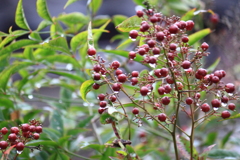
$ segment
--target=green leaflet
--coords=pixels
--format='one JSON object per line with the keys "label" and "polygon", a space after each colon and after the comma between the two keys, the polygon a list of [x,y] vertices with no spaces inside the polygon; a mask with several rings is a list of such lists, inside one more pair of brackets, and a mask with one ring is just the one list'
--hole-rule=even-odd
{"label": "green leaflet", "polygon": [[16,11],[15,16],[15,22],[19,27],[23,29],[30,30],[30,28],[26,20],[22,4],[22,0],[19,0]]}
{"label": "green leaflet", "polygon": [[140,18],[137,16],[133,16],[125,20],[117,26],[116,27],[117,29],[123,32],[130,32],[132,30],[139,30],[141,22],[142,22],[141,18]]}
{"label": "green leaflet", "polygon": [[203,38],[207,35],[211,33],[211,29],[210,28],[206,28],[206,29],[201,30],[192,34],[189,36],[189,40],[188,44],[191,45],[195,44],[197,42]]}
{"label": "green leaflet", "polygon": [[42,18],[51,22],[52,22],[52,19],[50,15],[47,7],[46,0],[37,0],[37,5],[36,3],[37,7],[36,5],[38,15]]}
{"label": "green leaflet", "polygon": [[86,97],[87,93],[91,90],[90,89],[94,82],[93,80],[89,80],[85,81],[81,86],[80,89],[80,94],[83,100],[87,102]]}

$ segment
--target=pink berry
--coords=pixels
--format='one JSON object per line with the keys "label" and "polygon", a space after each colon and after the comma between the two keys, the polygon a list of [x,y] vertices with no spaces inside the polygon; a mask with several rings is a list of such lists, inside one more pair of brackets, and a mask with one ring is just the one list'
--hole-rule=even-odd
{"label": "pink berry", "polygon": [[165,92],[165,88],[163,87],[159,87],[158,90],[159,95],[164,95]]}
{"label": "pink berry", "polygon": [[151,16],[150,19],[151,22],[154,23],[158,22],[158,17],[155,16]]}
{"label": "pink berry", "polygon": [[136,52],[132,51],[130,51],[129,54],[129,58],[131,59],[135,59],[136,55]]}
{"label": "pink berry", "polygon": [[156,41],[151,39],[151,41],[150,39],[147,43],[150,48],[153,48],[155,46],[156,42]]}

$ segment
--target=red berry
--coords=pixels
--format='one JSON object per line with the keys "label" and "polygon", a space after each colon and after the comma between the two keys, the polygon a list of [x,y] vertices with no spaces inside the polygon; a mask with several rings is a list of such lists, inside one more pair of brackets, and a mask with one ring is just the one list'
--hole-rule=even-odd
{"label": "red berry", "polygon": [[4,126],[1,130],[1,132],[4,136],[5,135],[8,133],[8,129],[5,127]]}
{"label": "red berry", "polygon": [[144,48],[140,48],[139,47],[138,52],[140,55],[145,55],[146,54],[146,50]]}
{"label": "red berry", "polygon": [[163,97],[161,100],[162,104],[167,105],[170,103],[170,98],[166,96],[167,97]]}
{"label": "red berry", "polygon": [[127,80],[127,76],[125,74],[121,74],[117,76],[119,82],[123,83]]}
{"label": "red berry", "polygon": [[87,50],[87,54],[90,56],[92,56],[96,54],[96,49],[92,47],[91,47]]}
{"label": "red berry", "polygon": [[168,84],[164,86],[165,92],[166,93],[170,93],[172,89],[170,85],[169,86]]}
{"label": "red berry", "polygon": [[101,114],[105,111],[105,108],[101,108],[101,106],[98,110],[98,113]]}
{"label": "red berry", "polygon": [[157,32],[156,35],[157,40],[160,41],[164,40],[164,36],[166,35],[162,32]]}
{"label": "red berry", "polygon": [[23,137],[28,138],[29,138],[31,133],[28,131],[26,132],[22,132]]}
{"label": "red berry", "polygon": [[228,103],[229,99],[228,97],[224,96],[221,98],[221,102],[224,103]]}
{"label": "red berry", "polygon": [[178,90],[182,90],[183,88],[183,84],[181,82],[177,82],[176,81]]}
{"label": "red berry", "polygon": [[187,60],[186,60],[182,62],[182,68],[186,69],[190,68],[191,64],[191,62]]}
{"label": "red berry", "polygon": [[152,23],[156,23],[158,21],[158,17],[154,16],[152,16],[151,15],[150,20]]}
{"label": "red berry", "polygon": [[42,131],[42,126],[36,126],[35,130],[37,133],[41,133]]}
{"label": "red berry", "polygon": [[100,65],[94,65],[93,70],[98,73],[99,71],[100,73],[101,67]]}
{"label": "red berry", "polygon": [[160,74],[161,69],[158,69],[154,70],[154,75],[159,78],[161,78],[161,72]]}
{"label": "red berry", "polygon": [[233,93],[235,90],[235,88],[234,84],[230,83],[229,83],[225,85],[225,91],[228,93]]}
{"label": "red berry", "polygon": [[116,92],[118,92],[120,90],[121,86],[119,83],[115,83],[112,85],[112,89]]}
{"label": "red berry", "polygon": [[220,70],[221,74],[222,72],[222,77],[225,77],[226,76],[226,72],[224,70]]}
{"label": "red berry", "polygon": [[205,75],[206,77],[207,73],[206,69],[200,68],[197,70],[197,74],[198,74],[204,77]]}
{"label": "red berry", "polygon": [[150,49],[148,45],[147,44],[143,44],[140,48],[144,48],[147,53]]}
{"label": "red berry", "polygon": [[140,132],[138,136],[140,137],[138,138],[145,138],[147,136],[146,132]]}
{"label": "red berry", "polygon": [[10,133],[8,137],[9,141],[14,142],[17,138],[17,137],[15,133],[11,133],[11,135]]}
{"label": "red berry", "polygon": [[157,58],[153,56],[152,56],[150,58],[149,56],[149,60],[148,63],[155,64],[156,64],[157,60]]}
{"label": "red berry", "polygon": [[133,108],[132,113],[135,114],[135,115],[139,113],[139,109],[137,108]]}
{"label": "red berry", "polygon": [[186,43],[190,40],[189,39],[187,36],[183,36],[181,40],[182,40],[182,42]]}
{"label": "red berry", "polygon": [[117,99],[115,95],[111,95],[109,98],[111,102],[115,102]]}
{"label": "red berry", "polygon": [[142,96],[146,96],[149,92],[149,88],[144,86],[142,88],[141,86],[140,92]]}
{"label": "red berry", "polygon": [[201,105],[201,110],[204,112],[208,112],[210,110],[210,106],[206,103],[205,103]]}
{"label": "red berry", "polygon": [[166,121],[167,116],[165,115],[167,114],[161,113],[158,115],[158,120],[160,120],[162,122]]}
{"label": "red berry", "polygon": [[115,73],[117,76],[123,73],[121,69],[117,69]]}
{"label": "red berry", "polygon": [[105,95],[103,94],[99,94],[97,98],[99,99],[97,100],[103,101],[105,99]]}
{"label": "red berry", "polygon": [[22,151],[23,150],[25,146],[22,142],[18,142],[15,147],[17,151]]}
{"label": "red berry", "polygon": [[105,108],[107,106],[107,102],[105,101],[100,101],[99,104],[100,107]]}
{"label": "red berry", "polygon": [[220,100],[216,99],[213,99],[211,102],[212,107],[218,108],[222,105],[221,104]]}
{"label": "red berry", "polygon": [[3,150],[7,148],[8,147],[8,143],[5,141],[0,141],[0,149]]}
{"label": "red berry", "polygon": [[22,124],[21,126],[21,130],[24,132],[30,131],[29,130],[30,125],[26,123],[27,124]]}
{"label": "red berry", "polygon": [[176,23],[179,29],[184,29],[186,26],[187,25],[185,21],[181,21],[177,23]]}
{"label": "red berry", "polygon": [[200,99],[201,95],[200,93],[195,93],[194,98],[199,99]]}
{"label": "red berry", "polygon": [[18,134],[19,132],[19,128],[17,127],[11,127],[10,132],[13,133]]}
{"label": "red berry", "polygon": [[220,81],[219,77],[215,76],[214,75],[211,79],[211,82],[216,83],[218,83]]}
{"label": "red berry", "polygon": [[164,95],[165,92],[165,88],[163,87],[159,87],[158,90],[159,95]]}
{"label": "red berry", "polygon": [[41,136],[37,133],[34,133],[33,135],[33,139],[38,140],[40,137]]}
{"label": "red berry", "polygon": [[166,77],[168,74],[168,69],[166,68],[162,68],[160,71],[160,73],[162,77]]}
{"label": "red berry", "polygon": [[129,54],[129,58],[131,59],[135,59],[136,55],[136,52],[132,51],[130,51]]}
{"label": "red berry", "polygon": [[234,110],[236,106],[235,105],[234,103],[229,103],[228,106],[229,111],[230,110]]}
{"label": "red berry", "polygon": [[92,86],[92,88],[96,90],[100,88],[100,85],[96,83],[95,82]]}
{"label": "red berry", "polygon": [[96,81],[101,79],[101,74],[97,73],[94,73],[93,77],[94,81],[95,79]]}
{"label": "red berry", "polygon": [[221,113],[221,117],[224,119],[229,118],[231,115],[229,111],[226,110]]}
{"label": "red berry", "polygon": [[173,84],[174,83],[173,79],[169,76],[166,78],[166,82],[169,84]]}
{"label": "red berry", "polygon": [[147,43],[150,48],[153,48],[155,46],[156,42],[156,41],[151,39],[151,41],[150,39]]}
{"label": "red berry", "polygon": [[138,31],[136,30],[132,30],[129,32],[129,36],[133,39],[136,39],[138,36]]}
{"label": "red berry", "polygon": [[211,14],[210,19],[210,20],[213,24],[217,24],[219,21],[219,15],[215,13],[213,14]]}
{"label": "red berry", "polygon": [[222,71],[218,70],[214,72],[214,76],[217,76],[220,80],[223,76]]}
{"label": "red berry", "polygon": [[139,10],[136,12],[136,14],[139,18],[142,17],[143,17],[144,13],[143,11]]}
{"label": "red berry", "polygon": [[169,49],[175,51],[177,47],[178,46],[174,43],[172,43],[169,45]]}
{"label": "red berry", "polygon": [[134,76],[131,80],[131,84],[134,85],[136,85],[138,83],[138,79],[135,77]]}
{"label": "red berry", "polygon": [[177,25],[174,24],[170,26],[168,30],[169,30],[170,33],[175,34],[177,33],[179,29]]}
{"label": "red berry", "polygon": [[29,130],[31,132],[35,132],[35,128],[37,128],[33,125],[30,125]]}
{"label": "red berry", "polygon": [[174,54],[170,52],[171,53],[167,53],[167,56],[170,61],[173,61],[174,59]]}
{"label": "red berry", "polygon": [[160,54],[160,48],[156,47],[155,46],[152,50],[152,52],[155,56],[156,55]]}
{"label": "red berry", "polygon": [[137,71],[132,71],[132,77],[138,77],[139,76],[139,72]]}
{"label": "red berry", "polygon": [[209,47],[209,45],[205,42],[203,43],[202,43],[201,47],[203,51],[206,51]]}
{"label": "red berry", "polygon": [[146,32],[150,27],[150,25],[146,22],[147,23],[143,23],[140,28],[141,33],[142,32]]}
{"label": "red berry", "polygon": [[192,30],[194,26],[194,22],[192,20],[188,20],[186,23],[186,29],[188,30]]}
{"label": "red berry", "polygon": [[191,97],[187,97],[189,98],[186,98],[185,102],[187,103],[185,104],[191,105],[193,103],[193,99]]}
{"label": "red berry", "polygon": [[111,64],[111,68],[116,70],[116,69],[120,67],[120,63],[117,61],[113,61]]}

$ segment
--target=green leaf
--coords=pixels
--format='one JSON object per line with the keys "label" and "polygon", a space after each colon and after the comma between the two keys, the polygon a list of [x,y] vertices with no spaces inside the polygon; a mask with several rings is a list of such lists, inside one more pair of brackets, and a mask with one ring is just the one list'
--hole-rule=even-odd
{"label": "green leaf", "polygon": [[26,58],[30,60],[34,60],[33,51],[34,50],[30,47],[25,47],[23,54],[25,58]]}
{"label": "green leaf", "polygon": [[138,5],[144,6],[143,3],[145,0],[132,0]]}
{"label": "green leaf", "polygon": [[108,111],[107,109],[109,115],[112,117],[113,117],[117,120],[119,121],[123,119],[124,117],[122,113],[121,113],[113,107],[109,106],[111,107],[108,107]]}
{"label": "green leaf", "polygon": [[57,22],[55,18],[54,17],[54,22],[50,27],[50,34],[52,39],[58,38],[59,37],[63,37],[64,35],[64,31],[62,27],[58,22],[58,20]]}
{"label": "green leaf", "polygon": [[97,11],[98,11],[102,4],[102,0],[90,0],[89,2],[91,3],[88,3],[88,6],[92,12],[93,15],[95,15]]}
{"label": "green leaf", "polygon": [[83,100],[87,102],[89,102],[86,100],[86,96],[89,91],[90,91],[92,84],[93,86],[94,81],[92,80],[88,80],[86,81],[81,85],[80,90],[80,94]]}
{"label": "green leaf", "polygon": [[52,19],[50,15],[47,7],[46,0],[37,0],[37,5],[36,3],[37,7],[36,5],[38,15],[42,18],[51,22],[52,22]]}
{"label": "green leaf", "polygon": [[0,31],[0,37],[5,37],[9,35],[5,33]]}
{"label": "green leaf", "polygon": [[14,106],[13,101],[12,103],[12,99],[11,101],[8,97],[0,97],[0,107],[9,108],[13,108]]}
{"label": "green leaf", "polygon": [[24,123],[28,123],[29,121],[30,120],[34,118],[35,118],[35,117],[37,114],[42,112],[43,111],[39,109],[35,109],[28,112],[28,113],[23,116],[24,122]]}
{"label": "green leaf", "polygon": [[83,148],[90,148],[95,150],[101,153],[102,153],[105,147],[105,145],[95,144],[89,144],[91,145],[87,145],[87,146]]}
{"label": "green leaf", "polygon": [[30,30],[29,26],[26,20],[23,8],[22,1],[23,0],[19,0],[16,11],[15,16],[15,22],[19,27],[23,29]]}
{"label": "green leaf", "polygon": [[33,141],[28,142],[27,141],[26,146],[36,146],[40,145],[47,146],[55,146],[59,145],[55,142],[50,140],[35,140]]}
{"label": "green leaf", "polygon": [[87,29],[88,33],[88,37],[87,41],[88,45],[88,48],[93,47],[94,47],[93,37],[92,32],[92,27],[91,20],[88,25],[88,31]]}
{"label": "green leaf", "polygon": [[59,20],[65,23],[65,24],[72,25],[76,25],[78,23],[82,23],[86,24],[87,23],[87,19],[85,15],[81,13],[77,12],[72,12],[74,13],[64,14],[61,15],[56,19]]}
{"label": "green leaf", "polygon": [[[190,153],[190,141],[183,137],[180,137],[180,140],[184,146],[185,150],[189,153]],[[193,157],[194,159],[198,159],[198,153],[195,147],[193,147]]]}
{"label": "green leaf", "polygon": [[56,152],[54,153],[49,157],[48,158],[47,160],[68,160],[71,158],[69,157],[65,154],[61,152]]}
{"label": "green leaf", "polygon": [[232,151],[225,150],[221,149],[215,149],[217,150],[213,150],[209,152],[208,157],[208,158],[217,159],[226,159],[224,158],[229,159],[238,159],[240,158],[240,154],[236,152]]}
{"label": "green leaf", "polygon": [[64,9],[71,4],[79,0],[68,0],[64,7]]}
{"label": "green leaf", "polygon": [[210,65],[207,69],[208,72],[211,73],[215,70],[219,63],[221,59],[220,57],[216,59],[215,62]]}
{"label": "green leaf", "polygon": [[5,91],[7,86],[7,84],[9,80],[10,76],[16,72],[21,69],[29,66],[34,64],[35,63],[27,62],[21,62],[13,64],[1,72],[0,75],[1,80],[0,87],[2,89]]}
{"label": "green leaf", "polygon": [[133,43],[133,40],[129,38],[127,39],[117,46],[117,49],[119,49],[123,47],[125,47],[130,44]]}
{"label": "green leaf", "polygon": [[211,33],[211,29],[210,28],[206,28],[206,29],[201,30],[192,34],[189,36],[189,40],[188,44],[191,45],[195,44],[197,42],[203,38],[207,35]]}
{"label": "green leaf", "polygon": [[102,25],[111,19],[108,15],[98,15],[97,17],[96,15],[92,21],[92,26],[93,28],[98,27]]}
{"label": "green leaf", "polygon": [[122,15],[114,15],[112,18],[114,25],[115,26],[119,25],[121,23],[129,17]]}
{"label": "green leaf", "polygon": [[140,18],[137,16],[133,16],[129,18],[124,21],[117,26],[116,27],[117,29],[123,32],[128,32],[132,30],[138,30],[140,29],[140,25],[142,21],[141,18]]}
{"label": "green leaf", "polygon": [[[96,32],[93,36],[93,37],[95,44],[98,44],[99,39],[103,32]],[[104,30],[111,21],[112,20],[109,20],[105,23],[99,28],[100,30]]]}
{"label": "green leaf", "polygon": [[49,48],[53,48],[55,50],[61,51],[66,53],[71,54],[70,52],[66,38],[62,37],[59,37],[54,39],[50,41],[48,42],[50,43],[44,43],[43,46]]}
{"label": "green leaf", "polygon": [[212,144],[214,145],[211,145],[204,149],[203,151],[199,156],[199,157],[201,160],[205,160],[207,157],[209,153],[216,144]]}
{"label": "green leaf", "polygon": [[81,128],[83,128],[87,126],[91,121],[94,116],[93,114],[92,116],[88,116],[88,117],[80,121],[77,126]]}
{"label": "green leaf", "polygon": [[29,36],[29,39],[39,42],[42,42],[42,39],[40,35],[38,35],[40,34],[36,32],[32,32]]}
{"label": "green leaf", "polygon": [[233,133],[233,131],[230,131],[222,138],[221,143],[221,148],[224,148],[225,144],[226,144]]}
{"label": "green leaf", "polygon": [[214,144],[214,143],[217,138],[218,133],[216,132],[212,132],[208,134],[205,141],[204,145],[208,146]]}
{"label": "green leaf", "polygon": [[194,8],[192,9],[182,16],[181,19],[182,20],[184,21],[191,20],[194,15],[194,13],[196,10],[196,8]]}
{"label": "green leaf", "polygon": [[47,27],[48,26],[49,26],[53,23],[47,20],[44,20],[42,21],[41,22],[38,26],[37,31],[39,31]]}
{"label": "green leaf", "polygon": [[1,48],[12,41],[13,40],[21,36],[29,33],[29,31],[19,30],[17,30],[12,32],[1,42],[0,47]]}
{"label": "green leaf", "polygon": [[84,82],[85,80],[85,79],[79,76],[75,75],[72,73],[63,72],[59,71],[48,70],[48,73],[51,73],[66,77],[71,78],[69,79],[75,80],[79,82]]}

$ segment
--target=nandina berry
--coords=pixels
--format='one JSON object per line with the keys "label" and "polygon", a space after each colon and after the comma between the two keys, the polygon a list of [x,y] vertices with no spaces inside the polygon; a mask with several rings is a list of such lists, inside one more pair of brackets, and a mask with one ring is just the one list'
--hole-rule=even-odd
{"label": "nandina berry", "polygon": [[161,113],[158,115],[158,120],[162,122],[166,121],[167,116],[165,115],[167,114]]}
{"label": "nandina berry", "polygon": [[216,99],[213,99],[211,102],[212,107],[218,108],[222,105],[221,104],[220,100]]}
{"label": "nandina berry", "polygon": [[218,70],[217,69],[214,73],[214,76],[216,76],[220,79],[224,77],[223,76],[222,71]]}
{"label": "nandina berry", "polygon": [[90,47],[89,49],[88,47],[87,54],[90,56],[92,56],[96,54],[96,49],[92,47]]}
{"label": "nandina berry", "polygon": [[131,80],[131,84],[134,85],[136,85],[138,83],[138,79],[135,77],[134,76]]}
{"label": "nandina berry", "polygon": [[166,93],[170,93],[172,89],[170,85],[169,86],[168,84],[164,86],[165,92]]}
{"label": "nandina berry", "polygon": [[138,77],[139,76],[139,72],[137,71],[132,71],[132,77]]}
{"label": "nandina berry", "polygon": [[119,82],[123,83],[127,80],[127,76],[125,74],[121,74],[117,76]]}
{"label": "nandina berry", "polygon": [[153,48],[155,46],[156,42],[155,40],[151,39],[147,41],[148,46],[151,48]]}
{"label": "nandina berry", "polygon": [[119,83],[114,83],[112,86],[113,91],[118,92],[120,90],[121,86]]}
{"label": "nandina berry", "polygon": [[97,99],[101,101],[103,101],[105,98],[105,94],[102,93],[98,95]]}
{"label": "nandina berry", "polygon": [[142,56],[146,54],[146,52],[145,48],[139,48],[137,52],[141,55],[142,55]]}
{"label": "nandina berry", "polygon": [[35,130],[37,133],[41,133],[42,131],[42,126],[36,126]]}
{"label": "nandina berry", "polygon": [[206,103],[205,103],[201,105],[201,110],[204,112],[208,112],[210,110],[210,106]]}
{"label": "nandina berry", "polygon": [[8,137],[9,141],[13,142],[16,141],[17,137],[15,133],[11,133],[11,135],[10,133]]}
{"label": "nandina berry", "polygon": [[207,73],[206,69],[200,68],[197,70],[197,74],[198,74],[204,77],[205,75],[206,77]]}
{"label": "nandina berry", "polygon": [[29,130],[30,125],[26,123],[27,124],[22,124],[21,126],[21,130],[24,132],[30,131]]}
{"label": "nandina berry", "polygon": [[195,93],[194,96],[194,98],[199,99],[201,98],[201,94],[199,93]]}
{"label": "nandina berry", "polygon": [[94,83],[92,86],[92,88],[96,90],[100,88],[100,84]]}
{"label": "nandina berry", "polygon": [[186,36],[183,36],[181,39],[183,43],[187,43],[189,40],[190,39]]}
{"label": "nandina berry", "polygon": [[209,45],[205,42],[203,42],[201,46],[202,50],[205,51],[209,48]]}
{"label": "nandina berry", "polygon": [[8,147],[8,143],[5,141],[0,141],[0,149],[3,150],[7,148]]}
{"label": "nandina berry", "polygon": [[147,136],[146,132],[143,131],[138,134],[139,138],[145,138]]}
{"label": "nandina berry", "polygon": [[148,45],[147,44],[143,44],[140,48],[144,48],[147,53],[150,49]]}
{"label": "nandina berry", "polygon": [[100,101],[99,104],[100,107],[105,108],[107,106],[107,102],[105,101]]}
{"label": "nandina berry", "polygon": [[22,132],[23,137],[28,138],[30,137],[31,132],[27,131],[28,132]]}
{"label": "nandina berry", "polygon": [[212,83],[218,83],[220,80],[218,76],[214,76],[210,79]]}
{"label": "nandina berry", "polygon": [[133,108],[132,113],[136,115],[139,114],[139,109],[137,108]]}
{"label": "nandina berry", "polygon": [[115,102],[117,99],[115,95],[111,95],[109,98],[109,99],[111,102]]}
{"label": "nandina berry", "polygon": [[159,41],[163,41],[164,39],[165,34],[162,32],[157,32],[156,35],[157,40]]}
{"label": "nandina berry", "polygon": [[182,67],[183,69],[187,69],[190,68],[191,64],[191,62],[187,60],[184,60],[182,63]]}
{"label": "nandina berry", "polygon": [[177,33],[179,29],[177,25],[174,24],[170,26],[168,30],[169,30],[170,33],[175,34]]}
{"label": "nandina berry", "polygon": [[131,59],[135,59],[136,55],[136,52],[132,51],[130,51],[129,54],[129,58]]}
{"label": "nandina berry", "polygon": [[136,39],[138,36],[138,31],[136,30],[132,30],[129,32],[129,36],[133,39]]}
{"label": "nandina berry", "polygon": [[229,118],[231,115],[229,111],[226,110],[221,113],[221,117],[224,119]]}
{"label": "nandina berry", "polygon": [[22,151],[23,150],[25,146],[24,143],[20,142],[18,142],[15,147],[17,151]]}
{"label": "nandina berry", "polygon": [[170,98],[166,96],[161,99],[162,104],[167,105],[170,103]]}
{"label": "nandina berry", "polygon": [[141,33],[142,32],[146,32],[150,27],[150,25],[146,22],[147,23],[143,23],[140,28]]}
{"label": "nandina berry", "polygon": [[151,16],[149,20],[153,23],[159,22],[158,21],[158,17],[155,16]]}
{"label": "nandina berry", "polygon": [[93,75],[93,79],[96,80],[96,81],[101,79],[101,74],[97,73],[94,73]]}
{"label": "nandina berry", "polygon": [[186,98],[185,102],[187,103],[185,104],[191,105],[193,103],[193,99],[191,97],[187,97],[189,98]]}
{"label": "nandina berry", "polygon": [[166,77],[168,74],[168,69],[166,68],[162,68],[160,71],[160,73],[162,77]]}
{"label": "nandina berry", "polygon": [[229,83],[225,85],[225,91],[228,93],[233,93],[235,90],[235,88],[234,84],[230,83]]}
{"label": "nandina berry", "polygon": [[152,52],[155,56],[156,55],[160,54],[160,48],[156,47],[155,46],[152,50]]}
{"label": "nandina berry", "polygon": [[187,22],[186,20],[186,29],[188,30],[192,30],[194,26],[194,22],[192,20],[188,20]]}
{"label": "nandina berry", "polygon": [[160,74],[161,69],[158,69],[154,70],[154,75],[159,78],[161,78],[161,72]]}
{"label": "nandina berry", "polygon": [[169,45],[169,49],[175,51],[177,47],[178,46],[174,43],[172,43]]}
{"label": "nandina berry", "polygon": [[93,70],[98,73],[99,71],[100,73],[101,67],[100,65],[94,65]]}
{"label": "nandina berry", "polygon": [[136,12],[136,14],[139,18],[142,17],[143,17],[144,13],[143,11],[139,10]]}
{"label": "nandina berry", "polygon": [[33,139],[38,140],[40,137],[41,136],[37,133],[34,133],[33,135]]}
{"label": "nandina berry", "polygon": [[117,61],[113,61],[111,64],[111,68],[116,70],[116,69],[120,67],[120,63]]}
{"label": "nandina berry", "polygon": [[142,96],[146,96],[149,92],[149,88],[145,86],[143,86],[142,88],[141,86],[140,92]]}
{"label": "nandina berry", "polygon": [[159,95],[164,95],[165,92],[165,88],[163,87],[159,87],[158,90]]}
{"label": "nandina berry", "polygon": [[124,72],[120,69],[117,69],[115,73],[117,76],[123,73]]}
{"label": "nandina berry", "polygon": [[182,90],[183,88],[183,84],[180,82],[176,82],[178,90]]}
{"label": "nandina berry", "polygon": [[166,54],[168,55],[167,56],[170,61],[173,61],[175,56],[174,55],[174,54],[170,52]]}
{"label": "nandina berry", "polygon": [[157,58],[153,56],[152,56],[150,58],[149,56],[149,60],[148,63],[155,64],[156,64],[157,60]]}
{"label": "nandina berry", "polygon": [[228,106],[229,111],[230,110],[234,110],[236,106],[235,105],[234,103],[229,103]]}
{"label": "nandina berry", "polygon": [[221,74],[222,72],[222,77],[225,77],[226,76],[226,72],[224,70],[220,70]]}
{"label": "nandina berry", "polygon": [[185,21],[181,21],[175,24],[177,25],[179,29],[183,29],[186,28],[186,24],[187,25]]}
{"label": "nandina berry", "polygon": [[1,130],[1,132],[4,136],[5,135],[8,133],[8,129],[5,127],[4,126]]}
{"label": "nandina berry", "polygon": [[30,125],[29,130],[31,132],[35,132],[35,130],[36,126],[32,125]]}
{"label": "nandina berry", "polygon": [[216,13],[212,14],[211,13],[210,20],[213,24],[217,24],[219,21],[219,15]]}
{"label": "nandina berry", "polygon": [[228,103],[229,99],[227,96],[223,96],[221,99],[221,102],[224,103]]}
{"label": "nandina berry", "polygon": [[169,84],[173,84],[174,83],[173,79],[169,76],[167,77],[166,78],[166,82]]}
{"label": "nandina berry", "polygon": [[195,74],[195,78],[198,79],[203,79],[204,77],[197,72]]}
{"label": "nandina berry", "polygon": [[105,110],[105,108],[103,108],[99,107],[98,112],[100,114],[102,114]]}
{"label": "nandina berry", "polygon": [[10,132],[13,133],[18,134],[19,132],[19,128],[17,127],[11,127]]}

